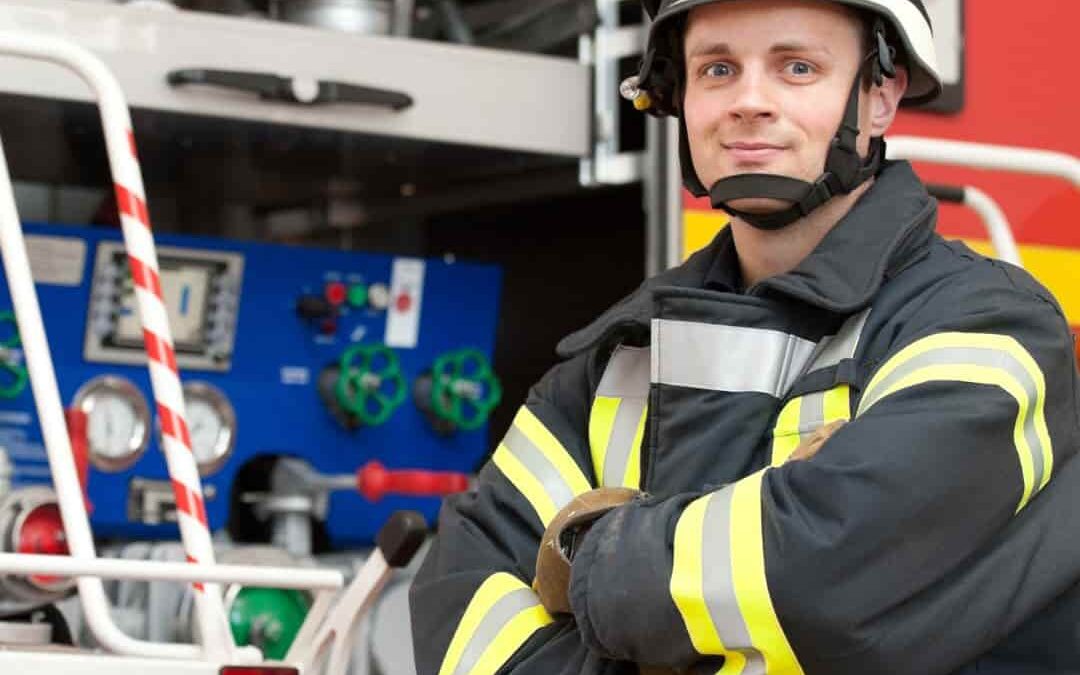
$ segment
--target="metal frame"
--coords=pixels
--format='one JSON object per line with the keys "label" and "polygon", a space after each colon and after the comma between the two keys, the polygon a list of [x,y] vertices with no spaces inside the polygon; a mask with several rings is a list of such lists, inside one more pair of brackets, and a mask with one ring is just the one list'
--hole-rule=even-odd
{"label": "metal frame", "polygon": [[[1080,159],[1064,153],[1046,150],[906,136],[889,137],[887,144],[887,156],[891,159],[902,159],[929,163],[1057,177],[1067,180],[1076,188],[1080,188]],[[976,211],[986,227],[997,257],[1005,261],[1023,267],[1022,260],[1006,216],[998,204],[987,193],[973,186],[962,186],[963,204]]]}
{"label": "metal frame", "polygon": [[619,26],[619,6],[623,0],[594,0],[599,22],[593,35],[579,38],[579,60],[582,65],[591,68],[593,112],[592,121],[592,144],[590,156],[580,162],[580,183],[584,186],[633,183],[644,177],[644,153],[622,153],[619,148],[619,126],[621,98],[619,92],[619,59],[643,52],[647,37],[646,25]]}
{"label": "metal frame", "polygon": [[887,158],[1003,171],[1061,177],[1080,189],[1080,159],[1065,153],[1046,150],[910,136],[887,137]]}
{"label": "metal frame", "polygon": [[[97,559],[67,430],[52,361],[6,161],[0,145],[0,248],[18,323],[54,483],[72,556],[0,554],[0,574],[46,574],[76,577],[86,619],[100,644],[120,657],[73,651],[0,649],[0,666],[10,665],[14,672],[59,673],[144,673],[152,669],[170,675],[207,675],[227,664],[257,664],[263,660],[257,647],[236,648],[226,622],[216,584],[225,583],[316,590],[316,600],[289,655],[307,672],[316,672],[325,662],[327,675],[343,674],[354,637],[351,628],[389,578],[392,569],[377,549],[335,604],[334,591],[344,586],[344,577],[335,571],[234,566],[199,564]],[[113,622],[102,583],[102,579],[166,580],[193,583],[209,601],[196,608],[203,646],[138,641],[123,633]],[[0,52],[66,65],[82,75],[100,98],[103,122],[112,151],[118,130],[131,127],[117,122],[129,120],[127,106],[118,85],[102,61],[83,48],[53,39],[0,33]],[[147,230],[145,244],[153,254],[153,243]],[[123,144],[134,150],[134,141],[125,136]]]}
{"label": "metal frame", "polygon": [[928,185],[932,195],[943,201],[947,201],[966,206],[976,212],[983,222],[991,241],[996,257],[1019,267],[1023,267],[1020,253],[1007,218],[999,205],[985,192],[972,186],[965,186],[957,188],[944,187],[948,194],[935,194],[934,186]]}
{"label": "metal frame", "polygon": [[[578,159],[591,154],[591,70],[572,59],[385,36],[366,36],[297,25],[189,11],[156,11],[123,4],[94,3],[83,0],[4,0],[0,5],[0,25],[17,28],[22,34],[59,38],[91,50],[116,74],[133,106],[163,112],[266,123],[536,153]],[[214,69],[268,73],[298,80],[325,80],[403,91],[415,100],[412,108],[399,112],[348,104],[311,105],[263,101],[254,95],[202,86],[172,88],[165,79],[168,72],[184,69]],[[35,64],[0,57],[0,91],[61,100],[92,101],[76,79]]]}

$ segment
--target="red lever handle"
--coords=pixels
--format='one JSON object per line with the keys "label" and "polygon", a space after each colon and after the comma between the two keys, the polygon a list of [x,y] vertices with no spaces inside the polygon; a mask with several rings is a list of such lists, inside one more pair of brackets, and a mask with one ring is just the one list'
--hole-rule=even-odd
{"label": "red lever handle", "polygon": [[358,490],[367,500],[373,502],[378,501],[387,494],[418,496],[439,496],[462,492],[468,489],[469,477],[465,474],[453,472],[440,472],[416,470],[387,470],[380,462],[372,461],[358,469],[356,476]]}

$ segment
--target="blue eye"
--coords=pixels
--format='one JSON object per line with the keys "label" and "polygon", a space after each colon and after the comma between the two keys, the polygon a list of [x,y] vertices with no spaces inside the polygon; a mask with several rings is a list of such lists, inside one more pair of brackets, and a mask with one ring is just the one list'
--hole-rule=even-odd
{"label": "blue eye", "polygon": [[725,77],[731,74],[732,70],[728,64],[722,63],[714,63],[709,65],[704,69],[703,74],[707,77]]}
{"label": "blue eye", "polygon": [[798,76],[804,76],[813,74],[815,71],[814,67],[808,63],[801,61],[794,61],[787,64],[787,70],[792,74]]}

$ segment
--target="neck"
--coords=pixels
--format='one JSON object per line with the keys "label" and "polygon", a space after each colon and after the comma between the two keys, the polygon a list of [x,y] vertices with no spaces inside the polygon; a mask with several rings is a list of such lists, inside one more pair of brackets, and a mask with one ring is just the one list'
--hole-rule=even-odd
{"label": "neck", "polygon": [[794,268],[814,250],[830,230],[849,212],[856,202],[874,182],[872,178],[847,195],[834,198],[808,215],[779,230],[761,230],[735,217],[731,221],[732,232],[739,260],[744,286],[750,288],[766,278],[785,273]]}

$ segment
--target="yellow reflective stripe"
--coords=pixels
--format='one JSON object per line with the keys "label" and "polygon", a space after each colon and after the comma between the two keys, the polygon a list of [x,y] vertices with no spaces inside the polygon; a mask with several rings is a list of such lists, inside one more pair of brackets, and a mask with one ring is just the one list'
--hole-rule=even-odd
{"label": "yellow reflective stripe", "polygon": [[746,656],[742,653],[737,651],[732,651],[725,654],[725,659],[723,667],[717,673],[717,675],[740,675],[742,674],[747,662]]}
{"label": "yellow reflective stripe", "polygon": [[595,396],[589,420],[589,437],[592,461],[597,485],[604,485],[604,470],[606,458],[616,416],[621,399],[603,396]]}
{"label": "yellow reflective stripe", "polygon": [[[535,631],[554,621],[544,610],[538,599],[525,583],[510,574],[501,572],[488,577],[475,593],[455,631],[439,671],[439,675],[455,675],[462,666],[469,675],[490,675],[496,672]],[[512,595],[521,595],[532,594],[525,598],[524,608],[516,611],[508,622],[498,621],[496,626],[485,626],[485,619],[491,620],[494,611]],[[481,655],[473,664],[461,662],[467,651],[480,651]],[[493,634],[485,635],[485,628]]]}
{"label": "yellow reflective stripe", "polygon": [[684,621],[691,641],[696,651],[704,655],[722,655],[727,653],[711,617],[706,601],[703,583],[703,552],[702,548],[704,520],[710,496],[706,495],[689,504],[677,521],[673,547],[673,571],[669,586],[671,596]]}
{"label": "yellow reflective stripe", "polygon": [[527,407],[522,407],[515,418],[514,425],[520,429],[546,457],[557,470],[576,496],[593,489],[590,482],[562,444]]}
{"label": "yellow reflective stripe", "polygon": [[[636,421],[632,420],[633,408],[643,403],[636,399],[602,396],[595,396],[589,420],[590,448],[596,484],[608,487],[628,487],[636,489],[640,487],[640,452],[647,415],[647,404]],[[633,437],[629,437],[627,422],[635,422]],[[626,464],[620,475],[619,463],[624,455]],[[616,434],[617,422],[621,432]],[[623,416],[622,422],[618,423],[621,412]],[[625,444],[629,447],[618,447]]]}
{"label": "yellow reflective stripe", "polygon": [[641,488],[640,482],[641,470],[641,451],[646,422],[648,415],[648,407],[646,406],[641,415],[633,440],[632,447],[623,483],[623,487],[637,489]]}
{"label": "yellow reflective stripe", "polygon": [[[1014,429],[1014,442],[1018,455],[1024,487],[1017,511],[1023,508],[1031,498],[1049,482],[1053,469],[1053,451],[1045,420],[1045,379],[1035,360],[1019,342],[1010,336],[1001,335],[951,332],[931,335],[907,346],[890,359],[871,379],[860,403],[858,414],[863,414],[879,400],[903,388],[934,381],[956,381],[999,386],[1015,399],[1018,405],[1018,413]],[[898,380],[894,375],[901,368],[912,370]]]}
{"label": "yellow reflective stripe", "polygon": [[560,509],[570,502],[574,497],[590,490],[591,484],[565,448],[531,411],[523,406],[517,414],[510,429],[494,453],[493,462],[506,477],[526,499],[535,511],[544,527],[548,525]]}
{"label": "yellow reflective stripe", "polygon": [[802,675],[803,671],[784,633],[774,608],[768,588],[765,567],[762,513],[761,484],[766,470],[762,470],[735,483],[731,511],[732,571],[739,608],[751,637],[753,646],[765,657],[765,673],[771,675]]}
{"label": "yellow reflective stripe", "polygon": [[494,675],[514,654],[526,641],[531,635],[541,628],[552,623],[553,619],[545,610],[542,605],[538,604],[520,612],[502,629],[482,656],[476,667],[469,671],[467,675]]}
{"label": "yellow reflective stripe", "polygon": [[824,419],[823,421],[825,425],[841,420],[846,421],[850,419],[850,386],[845,384],[829,390],[825,393],[824,400]]}
{"label": "yellow reflective stripe", "polygon": [[557,506],[547,492],[543,485],[512,453],[505,445],[500,444],[493,456],[493,462],[515,487],[526,499],[536,512],[542,524],[546,527],[558,512],[562,506]]}
{"label": "yellow reflective stripe", "polygon": [[651,353],[649,347],[629,347],[620,344],[612,354],[597,388],[590,413],[589,428],[590,451],[597,486],[638,488],[640,484],[640,449],[650,386]]}
{"label": "yellow reflective stripe", "polygon": [[677,522],[673,546],[673,566],[669,591],[683,621],[692,644],[699,654],[725,656],[726,662],[720,673],[744,673],[748,675],[802,675],[802,670],[776,616],[766,580],[761,494],[762,471],[690,503]]}
{"label": "yellow reflective stripe", "polygon": [[776,466],[783,465],[797,448],[800,442],[799,429],[802,401],[802,396],[788,402],[780,412],[773,433],[773,438],[771,465]]}

